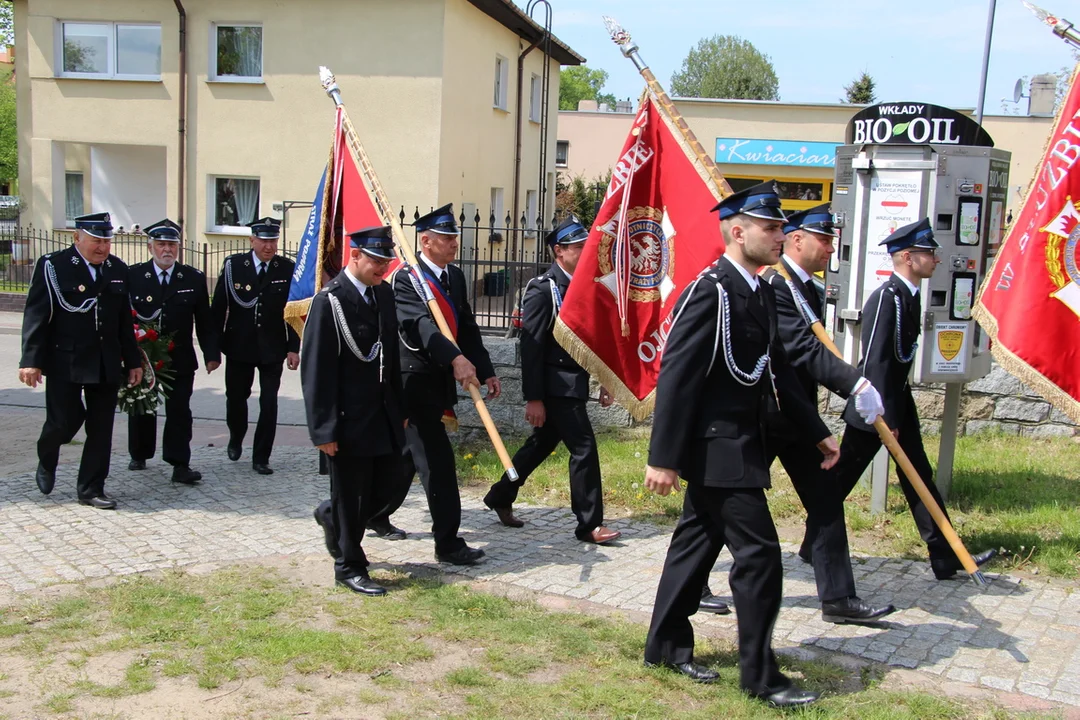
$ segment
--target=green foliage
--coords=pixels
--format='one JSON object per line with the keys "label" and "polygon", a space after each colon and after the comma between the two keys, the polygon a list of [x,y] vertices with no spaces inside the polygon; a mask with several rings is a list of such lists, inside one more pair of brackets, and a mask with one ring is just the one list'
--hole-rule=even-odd
{"label": "green foliage", "polygon": [[736,36],[726,35],[717,35],[700,40],[695,48],[691,49],[682,64],[681,69],[672,75],[670,86],[671,92],[674,96],[689,97],[768,100],[779,100],[778,80],[770,58],[758,51],[752,43]]}
{"label": "green foliage", "polygon": [[875,86],[875,82],[871,76],[864,70],[860,76],[844,87],[845,95],[844,101],[851,104],[863,104],[867,105],[872,104],[876,101]]}
{"label": "green foliage", "polygon": [[610,170],[603,176],[597,176],[590,183],[581,174],[566,181],[560,176],[556,189],[556,219],[561,220],[571,214],[577,217],[584,227],[591,228],[593,222],[611,178]]}
{"label": "green foliage", "polygon": [[16,101],[16,88],[6,72],[0,72],[0,183],[18,179],[18,145]]}
{"label": "green foliage", "polygon": [[11,0],[0,0],[0,45],[10,45],[14,43],[14,31],[13,4]]}
{"label": "green foliage", "polygon": [[559,102],[559,110],[577,110],[579,100],[595,100],[599,103],[607,103],[612,107],[616,101],[614,95],[610,93],[602,93],[603,87],[608,78],[608,73],[601,69],[591,69],[584,65],[563,68],[560,73]]}

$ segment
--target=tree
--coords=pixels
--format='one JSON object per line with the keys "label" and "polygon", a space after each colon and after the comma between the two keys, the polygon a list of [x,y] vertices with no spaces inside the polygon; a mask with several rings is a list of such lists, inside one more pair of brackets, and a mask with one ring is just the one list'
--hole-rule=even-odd
{"label": "tree", "polygon": [[561,70],[560,76],[559,105],[559,110],[577,110],[579,100],[595,100],[599,103],[606,103],[613,107],[616,101],[614,95],[609,93],[602,93],[603,86],[608,78],[608,73],[601,69],[591,69],[584,65],[567,67]]}
{"label": "tree", "polygon": [[611,180],[611,169],[605,175],[595,177],[591,183],[580,174],[569,179],[569,182],[564,182],[562,176],[558,179],[556,191],[556,221],[560,222],[568,216],[573,214],[585,228],[591,228],[597,212],[603,200],[603,195]]}
{"label": "tree", "polygon": [[0,45],[10,45],[14,43],[14,31],[13,8],[11,0],[0,0]]}
{"label": "tree", "polygon": [[875,88],[875,82],[871,76],[864,70],[861,75],[844,88],[847,103],[869,105],[874,103],[876,99]]}
{"label": "tree", "polygon": [[16,91],[15,84],[4,74],[0,74],[0,184],[18,178],[18,141],[16,125]]}
{"label": "tree", "polygon": [[695,48],[691,49],[682,64],[681,69],[672,75],[670,86],[673,95],[688,97],[770,100],[779,100],[778,80],[770,58],[757,50],[753,44],[736,36],[717,35],[700,40]]}

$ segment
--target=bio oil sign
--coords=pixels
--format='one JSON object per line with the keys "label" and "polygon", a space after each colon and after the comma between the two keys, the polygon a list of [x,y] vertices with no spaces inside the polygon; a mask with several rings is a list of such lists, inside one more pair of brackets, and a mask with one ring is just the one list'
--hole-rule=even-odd
{"label": "bio oil sign", "polygon": [[955,145],[993,146],[993,140],[974,120],[951,109],[929,104],[907,103],[894,103],[871,106],[857,113],[848,124],[845,143],[855,145],[880,145],[893,144],[922,145],[926,144]]}

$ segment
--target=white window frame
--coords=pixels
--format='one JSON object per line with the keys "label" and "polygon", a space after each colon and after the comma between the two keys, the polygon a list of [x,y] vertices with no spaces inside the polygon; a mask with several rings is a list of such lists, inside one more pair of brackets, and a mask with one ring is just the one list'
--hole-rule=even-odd
{"label": "white window frame", "polygon": [[[557,140],[556,144],[555,163],[555,167],[560,168],[564,168],[568,167],[569,146],[570,144],[568,140]],[[561,162],[559,159],[559,150],[560,146],[565,147],[565,155]]]}
{"label": "white window frame", "polygon": [[508,111],[509,62],[507,58],[497,54],[495,61],[495,72],[493,92],[493,107],[499,110]]}
{"label": "white window frame", "polygon": [[67,191],[67,182],[69,176],[78,176],[80,179],[80,192],[79,203],[85,211],[84,198],[85,200],[85,174],[81,171],[65,171],[65,223],[66,227],[71,228],[75,227],[74,217],[66,217],[67,213],[68,196]]}
{"label": "white window frame", "polygon": [[[254,180],[259,182],[259,201],[261,206],[262,195],[261,177],[229,174],[212,174],[207,176],[207,232],[220,234],[240,236],[251,236],[251,229],[246,225],[215,225],[216,215],[216,184],[218,179],[247,180]],[[260,208],[256,207],[255,219],[261,218]]]}
{"label": "white window frame", "polygon": [[541,123],[542,91],[542,81],[540,76],[535,73],[531,75],[530,86],[530,99],[529,120],[534,123]]}
{"label": "white window frame", "polygon": [[524,234],[526,238],[534,238],[536,235],[539,194],[537,190],[526,190],[525,207],[525,232]]}
{"label": "white window frame", "polygon": [[495,220],[493,224],[492,233],[497,228],[503,227],[505,221],[504,188],[500,187],[492,187],[490,193],[490,201],[489,212],[493,213]]}
{"label": "white window frame", "polygon": [[[265,68],[265,49],[266,45],[265,28],[261,22],[211,22],[209,37],[209,61],[207,77],[207,82],[250,84],[264,84]],[[260,45],[260,76],[249,76],[217,75],[218,27],[257,27],[263,30]]]}
{"label": "white window frame", "polygon": [[[162,54],[164,50],[161,38],[161,23],[142,22],[73,20],[59,20],[55,23],[54,46],[56,50],[55,65],[55,78],[111,80],[143,82],[161,82],[161,74],[120,74],[116,73],[118,48],[117,31],[119,27],[156,27],[159,34],[159,47]],[[92,73],[68,72],[64,70],[64,27],[66,25],[101,25],[109,27],[106,73]]]}

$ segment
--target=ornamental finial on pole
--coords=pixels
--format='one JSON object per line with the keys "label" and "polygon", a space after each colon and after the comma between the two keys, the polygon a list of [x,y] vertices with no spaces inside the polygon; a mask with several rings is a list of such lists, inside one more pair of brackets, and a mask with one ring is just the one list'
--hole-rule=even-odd
{"label": "ornamental finial on pole", "polygon": [[1058,17],[1046,10],[1025,0],[1022,0],[1022,4],[1032,12],[1033,12],[1040,21],[1051,27],[1054,33],[1075,47],[1080,47],[1080,35],[1071,22],[1063,18]]}
{"label": "ornamental finial on pole", "polygon": [[603,21],[613,41],[620,49],[624,56],[632,60],[639,71],[643,70],[647,67],[641,59],[638,53],[639,48],[633,41],[629,32],[623,28],[616,20],[609,16],[602,16]]}
{"label": "ornamental finial on pole", "polygon": [[336,82],[336,78],[327,66],[320,66],[319,69],[320,82],[329,96],[333,99],[336,105],[341,105],[342,101],[340,93],[340,89]]}

